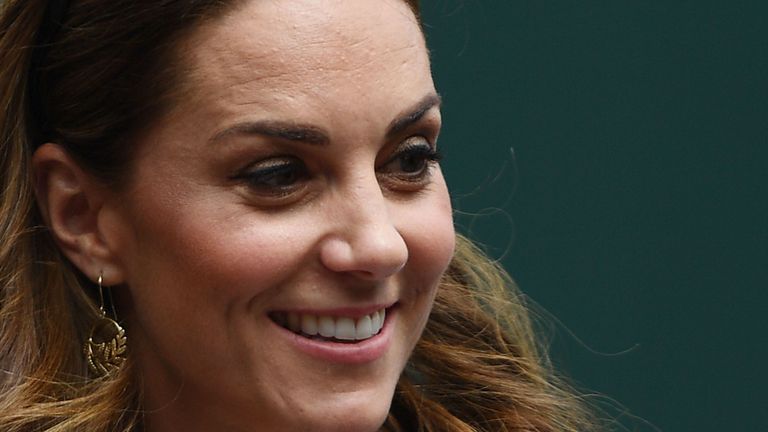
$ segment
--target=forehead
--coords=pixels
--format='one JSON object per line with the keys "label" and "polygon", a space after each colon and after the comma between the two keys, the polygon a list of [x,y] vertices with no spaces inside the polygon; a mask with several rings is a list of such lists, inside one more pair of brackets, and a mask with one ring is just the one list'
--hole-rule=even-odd
{"label": "forehead", "polygon": [[391,105],[395,111],[421,98],[433,89],[427,52],[418,23],[406,3],[400,0],[357,0],[353,1],[325,0],[306,1],[294,0],[252,0],[217,20],[206,24],[190,38],[185,50],[191,64],[191,88],[208,106],[236,114],[284,111],[293,114],[308,114],[310,110],[320,108],[328,112],[350,105],[349,101],[377,103],[382,109]]}

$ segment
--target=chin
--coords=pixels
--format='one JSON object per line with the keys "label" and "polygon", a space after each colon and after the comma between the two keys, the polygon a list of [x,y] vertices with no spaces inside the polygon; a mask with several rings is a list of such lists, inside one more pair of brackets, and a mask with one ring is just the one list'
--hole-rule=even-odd
{"label": "chin", "polygon": [[303,409],[296,410],[294,419],[295,427],[289,430],[320,432],[375,432],[380,430],[388,416],[394,390],[394,385],[391,391],[357,392],[340,395],[327,395],[324,400],[306,404]]}
{"label": "chin", "polygon": [[349,415],[334,419],[330,421],[326,421],[301,429],[296,429],[301,431],[324,432],[375,432],[379,431],[386,420],[388,412],[371,416],[361,415]]}

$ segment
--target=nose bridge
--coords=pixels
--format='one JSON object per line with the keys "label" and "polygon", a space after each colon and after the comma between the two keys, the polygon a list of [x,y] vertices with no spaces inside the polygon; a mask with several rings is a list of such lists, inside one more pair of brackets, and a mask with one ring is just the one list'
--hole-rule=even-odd
{"label": "nose bridge", "polygon": [[335,271],[353,272],[368,278],[381,279],[399,271],[405,264],[408,258],[408,250],[404,239],[398,229],[392,204],[382,191],[374,174],[356,176],[336,191],[333,204],[336,208],[334,215],[337,219],[334,224],[335,232],[323,253],[323,259],[325,266]]}
{"label": "nose bridge", "polygon": [[374,175],[368,176],[360,175],[353,179],[340,195],[341,202],[345,202],[344,211],[349,218],[348,223],[356,225],[378,224],[383,225],[393,225],[388,204],[386,199]]}

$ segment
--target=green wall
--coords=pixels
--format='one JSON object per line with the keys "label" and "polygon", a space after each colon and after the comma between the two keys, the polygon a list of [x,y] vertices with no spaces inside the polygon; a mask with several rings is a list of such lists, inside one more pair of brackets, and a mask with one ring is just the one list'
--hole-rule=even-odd
{"label": "green wall", "polygon": [[768,431],[765,360],[768,353],[768,203],[768,137],[768,3],[757,1],[598,1],[424,0],[422,6],[437,84],[444,98],[444,128],[440,144],[446,155],[444,166],[453,194],[459,228],[486,245],[492,255],[500,258],[527,294],[560,321],[553,337],[553,355],[559,367],[581,386],[615,399],[641,420],[621,416],[621,423],[632,430],[697,431]]}

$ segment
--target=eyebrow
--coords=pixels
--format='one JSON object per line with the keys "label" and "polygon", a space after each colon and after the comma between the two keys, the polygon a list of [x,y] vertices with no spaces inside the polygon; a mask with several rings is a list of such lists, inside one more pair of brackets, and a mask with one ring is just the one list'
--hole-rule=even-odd
{"label": "eyebrow", "polygon": [[[327,145],[330,141],[329,134],[321,128],[311,125],[275,120],[262,120],[238,123],[215,134],[208,142],[215,143],[221,141],[227,137],[235,135],[257,135],[277,138],[289,141],[305,143],[316,145]],[[435,107],[440,107],[441,99],[437,93],[430,93],[409,109],[396,117],[389,125],[385,136],[389,139],[421,120],[429,110]]]}
{"label": "eyebrow", "polygon": [[227,137],[234,135],[258,135],[278,138],[290,141],[321,145],[326,145],[329,141],[328,134],[321,129],[314,126],[281,121],[262,120],[239,123],[227,128],[222,131],[215,134],[209,141],[213,143],[220,141]]}
{"label": "eyebrow", "polygon": [[386,135],[387,138],[391,138],[408,128],[422,119],[427,112],[433,108],[441,106],[441,97],[436,93],[430,93],[419,101],[416,105],[399,116],[391,122],[387,130]]}

